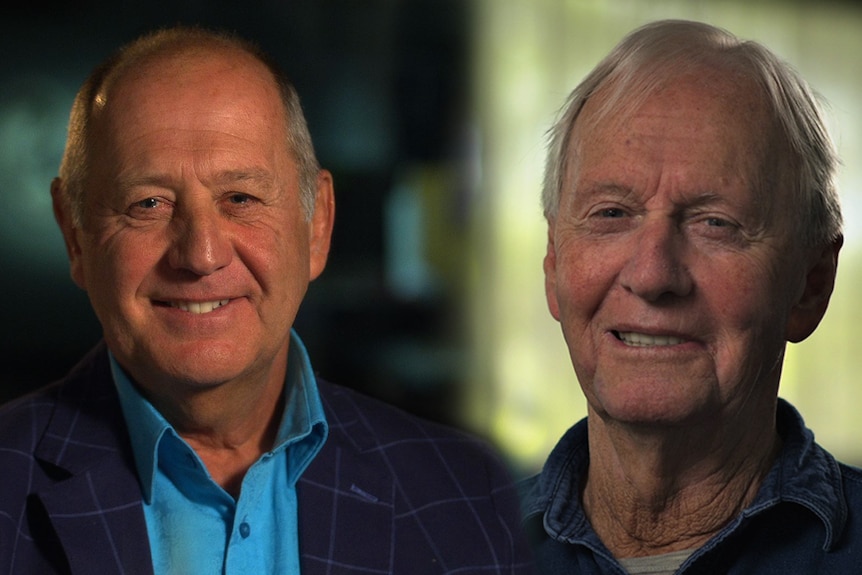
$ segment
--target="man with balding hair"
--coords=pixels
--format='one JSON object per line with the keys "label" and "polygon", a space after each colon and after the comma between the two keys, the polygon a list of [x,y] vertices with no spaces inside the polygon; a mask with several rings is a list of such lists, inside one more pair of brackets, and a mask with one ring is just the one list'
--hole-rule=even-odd
{"label": "man with balding hair", "polygon": [[64,380],[0,409],[0,573],[146,574],[383,573],[517,574],[529,570],[520,532],[517,497],[502,465],[481,443],[317,378],[292,323],[309,284],[325,267],[334,217],[332,175],[319,168],[295,90],[268,58],[242,39],[199,29],[177,28],[149,34],[125,47],[89,76],[74,102],[65,156],[52,189],[55,215],[65,240],[73,281],[87,292],[105,338]]}

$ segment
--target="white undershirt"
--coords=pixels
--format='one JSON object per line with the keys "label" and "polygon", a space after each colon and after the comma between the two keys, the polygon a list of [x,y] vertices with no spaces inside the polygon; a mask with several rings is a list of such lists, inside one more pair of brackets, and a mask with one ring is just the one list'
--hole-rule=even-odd
{"label": "white undershirt", "polygon": [[691,549],[689,550],[683,550],[670,553],[652,556],[620,559],[619,562],[627,571],[631,575],[674,575],[679,567],[695,550]]}

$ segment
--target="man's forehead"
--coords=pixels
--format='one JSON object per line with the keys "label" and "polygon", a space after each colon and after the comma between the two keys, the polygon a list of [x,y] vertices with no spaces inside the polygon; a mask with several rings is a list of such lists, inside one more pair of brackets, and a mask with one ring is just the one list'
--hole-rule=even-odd
{"label": "man's forehead", "polygon": [[589,129],[597,126],[618,127],[624,125],[649,102],[664,107],[668,113],[674,113],[681,100],[689,99],[723,107],[726,115],[732,117],[742,114],[761,115],[766,109],[767,99],[760,86],[751,75],[731,66],[720,67],[701,65],[684,67],[678,70],[664,68],[641,70],[608,79],[586,100],[573,125],[573,129]]}
{"label": "man's forehead", "polygon": [[690,138],[703,140],[711,138],[725,143],[727,147],[740,148],[758,162],[779,149],[781,138],[762,91],[752,78],[708,70],[703,73],[691,73],[683,75],[668,75],[648,83],[631,82],[632,90],[626,85],[605,84],[586,101],[570,130],[566,161],[566,171],[570,171],[574,162],[595,148],[604,149],[612,143],[661,146],[664,140]]}
{"label": "man's forehead", "polygon": [[105,77],[94,99],[95,112],[119,94],[141,89],[154,84],[165,84],[170,87],[189,81],[201,82],[207,80],[214,69],[229,70],[237,76],[245,78],[244,86],[248,86],[249,81],[277,94],[277,86],[274,78],[268,68],[254,56],[236,47],[216,44],[204,44],[166,48],[136,55],[120,64]]}
{"label": "man's forehead", "polygon": [[107,83],[95,98],[92,117],[94,133],[102,133],[103,129],[123,134],[125,140],[135,139],[136,130],[154,132],[161,127],[170,131],[183,129],[224,131],[239,134],[231,125],[242,123],[264,135],[283,129],[285,112],[277,85],[267,75],[267,69],[261,66],[257,68],[253,58],[233,60],[240,52],[227,55],[215,54],[185,54],[150,60],[141,68],[130,70]]}
{"label": "man's forehead", "polygon": [[[657,174],[664,174],[668,184],[689,196],[704,197],[730,189],[769,190],[782,171],[777,164],[780,139],[763,100],[759,93],[747,93],[745,85],[731,76],[708,78],[696,75],[671,77],[667,82],[657,83],[638,99],[613,98],[614,94],[597,92],[586,104],[572,131],[564,169],[564,189],[584,191],[584,187],[603,185],[642,186]],[[612,101],[610,108],[606,102],[609,97]]]}

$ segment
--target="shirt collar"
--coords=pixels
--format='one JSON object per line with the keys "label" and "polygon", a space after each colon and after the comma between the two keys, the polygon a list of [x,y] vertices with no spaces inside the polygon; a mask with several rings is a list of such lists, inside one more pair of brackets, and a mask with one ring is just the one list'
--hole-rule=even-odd
{"label": "shirt collar", "polygon": [[784,443],[778,458],[770,471],[751,506],[743,512],[743,516],[750,516],[783,502],[792,502],[806,507],[823,522],[825,529],[824,550],[831,550],[838,540],[847,520],[848,509],[843,486],[843,478],[839,464],[832,455],[815,442],[813,431],[805,427],[803,419],[796,409],[786,401],[779,399],[777,418],[777,429]]}
{"label": "shirt collar", "polygon": [[[295,482],[322,447],[328,435],[328,427],[316,381],[306,349],[298,335],[291,329],[286,378],[285,406],[272,454],[288,450],[289,478]],[[158,460],[159,445],[166,433],[182,441],[171,425],[138,390],[113,355],[109,353],[111,372],[119,395],[122,411],[130,432],[132,448],[144,498],[147,503],[152,502],[152,491]]]}
{"label": "shirt collar", "polygon": [[[804,506],[823,522],[826,530],[824,549],[830,549],[835,543],[844,527],[848,511],[843,489],[841,471],[835,459],[814,441],[813,433],[807,428],[798,412],[786,401],[778,399],[777,429],[783,440],[782,450],[760,489],[754,501],[727,529],[732,529],[746,518],[784,502],[793,502]],[[579,542],[592,546],[600,545],[583,511],[580,501],[580,488],[589,464],[587,433],[587,423],[585,418],[568,430],[549,456],[540,474],[521,484],[523,517],[526,523],[539,514],[547,534],[555,539],[569,543]]]}

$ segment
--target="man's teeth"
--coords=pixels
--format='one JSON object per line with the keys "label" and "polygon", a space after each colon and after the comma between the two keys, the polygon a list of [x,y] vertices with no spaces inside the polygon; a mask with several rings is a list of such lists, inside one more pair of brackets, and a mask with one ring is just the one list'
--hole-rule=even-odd
{"label": "man's teeth", "polygon": [[618,332],[619,339],[628,345],[639,347],[662,346],[668,346],[681,344],[685,341],[681,338],[670,336],[656,336],[632,332]]}
{"label": "man's teeth", "polygon": [[218,308],[227,304],[230,301],[226,299],[225,300],[221,300],[209,302],[170,302],[171,307],[177,308],[195,314],[203,314],[208,313]]}

